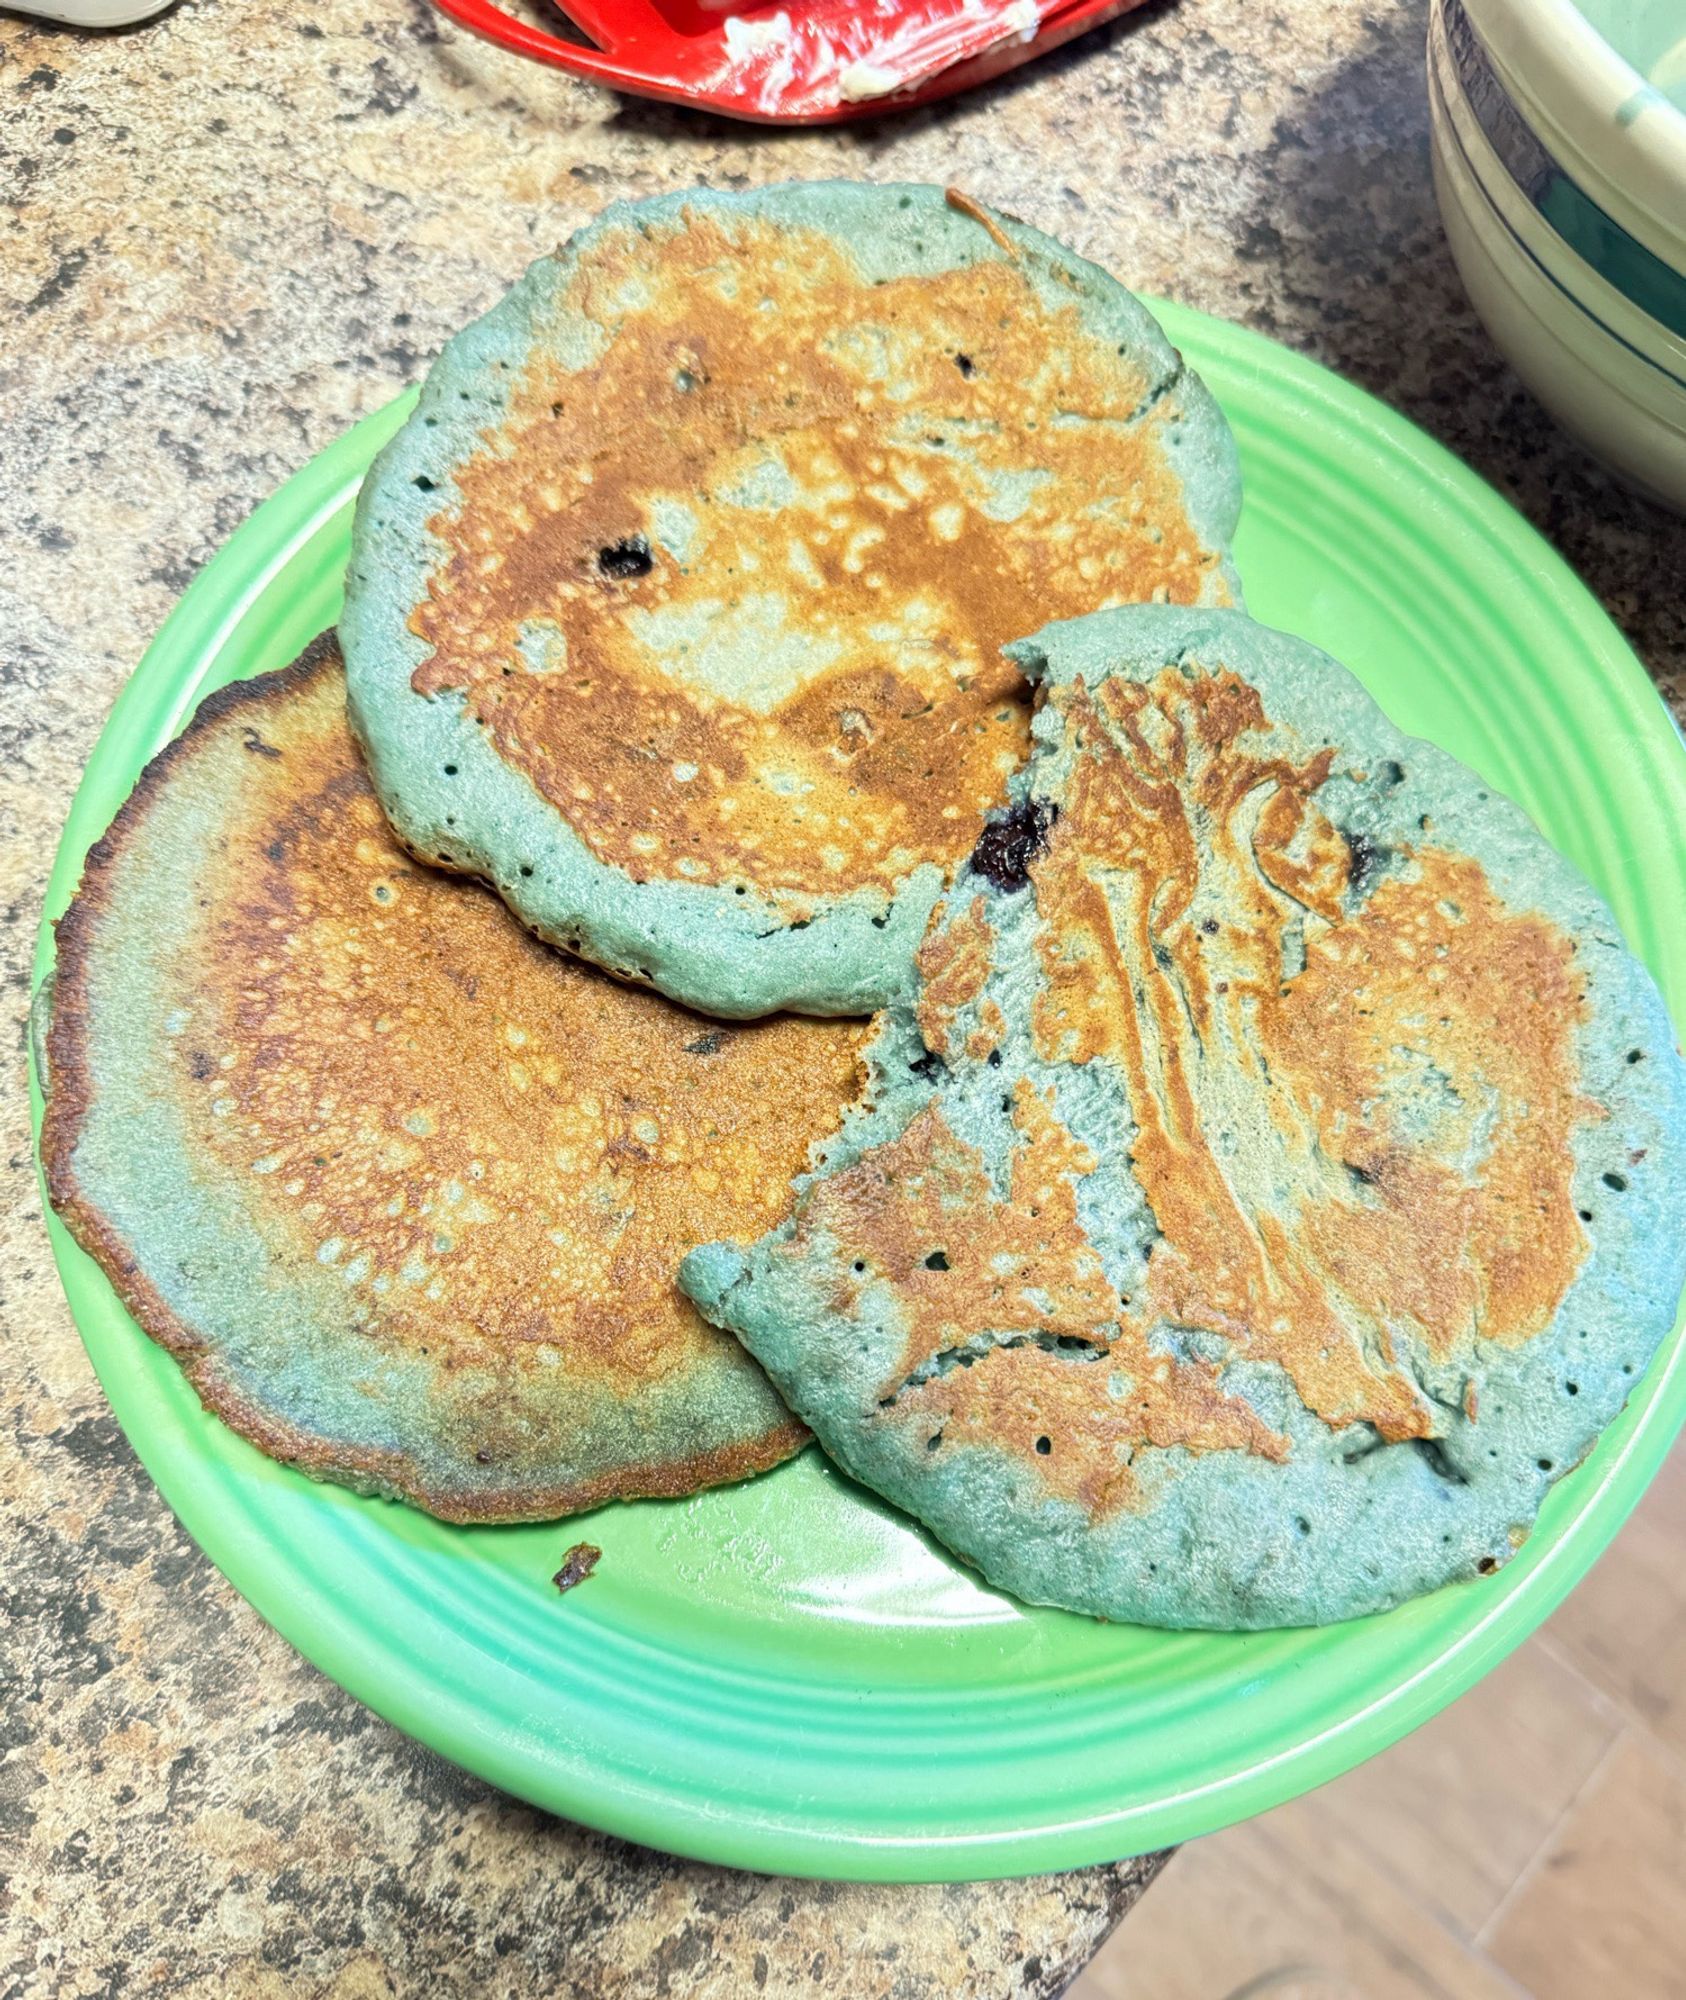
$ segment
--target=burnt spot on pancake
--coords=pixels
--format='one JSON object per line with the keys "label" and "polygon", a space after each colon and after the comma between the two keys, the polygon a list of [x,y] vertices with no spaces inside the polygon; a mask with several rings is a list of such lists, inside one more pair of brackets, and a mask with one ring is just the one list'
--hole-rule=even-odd
{"label": "burnt spot on pancake", "polygon": [[599,550],[596,560],[598,569],[602,575],[613,580],[622,581],[647,576],[654,567],[654,560],[648,542],[640,535],[626,538]]}
{"label": "burnt spot on pancake", "polygon": [[695,213],[682,222],[604,232],[555,309],[606,328],[600,356],[574,373],[536,353],[481,452],[440,483],[450,500],[428,525],[443,551],[410,623],[429,651],[412,678],[417,692],[461,691],[502,759],[525,776],[602,862],[634,876],[780,893],[792,915],[864,886],[890,892],[922,863],[956,869],[1028,748],[1029,699],[1001,645],[1051,619],[1130,600],[1192,603],[1221,590],[1217,557],[1195,534],[1163,438],[1172,408],[1142,410],[1149,379],[1068,307],[1046,301],[1020,264],[992,257],[963,269],[868,284],[824,235]]}
{"label": "burnt spot on pancake", "polygon": [[986,825],[971,854],[971,866],[1004,893],[1014,893],[1028,886],[1030,864],[1046,845],[1048,835],[1058,815],[1058,805],[1048,800],[1028,798],[1017,802],[1005,812],[993,817]]}
{"label": "burnt spot on pancake", "polygon": [[1349,889],[1354,896],[1366,895],[1391,858],[1391,851],[1362,830],[1347,830],[1344,834],[1349,856]]}

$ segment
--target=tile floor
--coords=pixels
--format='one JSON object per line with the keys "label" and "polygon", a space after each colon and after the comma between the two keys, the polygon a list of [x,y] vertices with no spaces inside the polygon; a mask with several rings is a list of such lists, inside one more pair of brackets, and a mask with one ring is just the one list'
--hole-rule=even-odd
{"label": "tile floor", "polygon": [[1068,1994],[1067,2000],[1487,2000],[1686,2000],[1686,1444],[1676,1450],[1610,1551],[1549,1623],[1469,1695],[1380,1758],[1277,1813],[1185,1848]]}

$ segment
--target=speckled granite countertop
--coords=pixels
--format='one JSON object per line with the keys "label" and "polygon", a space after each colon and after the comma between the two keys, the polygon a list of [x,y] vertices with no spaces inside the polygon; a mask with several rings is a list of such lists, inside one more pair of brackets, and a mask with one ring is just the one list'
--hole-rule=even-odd
{"label": "speckled granite countertop", "polygon": [[1152,1877],[1154,1862],[980,1888],[869,1890],[765,1880],[674,1862],[542,1817],[412,1746],[303,1664],[207,1566],[156,1496],[106,1409],[63,1305],[43,1238],[27,1132],[21,1031],[42,877],[79,771],[120,685],[185,583],[261,496],[420,369],[445,335],[611,195],[832,173],[954,180],[1062,235],[1133,283],[1251,323],[1341,368],[1431,428],[1518,501],[1595,587],[1678,703],[1686,677],[1686,529],[1618,490],[1557,435],[1497,359],[1462,299],[1435,217],[1428,177],[1419,0],[1188,0],[1149,11],[958,105],[845,134],[781,136],[621,102],[490,50],[441,25],[425,0],[184,0],[161,22],[103,38],[0,18],[0,793],[0,904],[8,1021],[0,1230],[0,1410],[7,1470],[0,1487],[0,1995],[394,1996],[836,1995],[845,2000],[1057,1994]]}

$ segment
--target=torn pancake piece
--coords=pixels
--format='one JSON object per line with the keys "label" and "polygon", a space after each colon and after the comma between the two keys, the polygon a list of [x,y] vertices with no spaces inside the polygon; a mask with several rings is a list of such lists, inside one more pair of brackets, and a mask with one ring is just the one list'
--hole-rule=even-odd
{"label": "torn pancake piece", "polygon": [[1238,613],[1136,608],[1053,626],[1014,651],[1045,691],[1033,759],[931,925],[915,996],[892,1010],[868,1052],[876,1089],[801,1189],[793,1217],[749,1249],[712,1244],[686,1259],[680,1280],[713,1320],[738,1332],[833,1457],[1018,1596],[1122,1620],[1224,1629],[1320,1623],[1376,1610],[1504,1562],[1527,1535],[1544,1496],[1615,1416],[1673,1323],[1686,1270],[1686,1076],[1660,995],[1600,899],[1519,810],[1441,750],[1402,735],[1337,662]]}

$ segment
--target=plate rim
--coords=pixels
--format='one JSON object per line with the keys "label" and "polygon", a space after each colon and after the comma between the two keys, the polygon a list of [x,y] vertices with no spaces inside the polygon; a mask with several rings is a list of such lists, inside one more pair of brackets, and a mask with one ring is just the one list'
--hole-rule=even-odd
{"label": "plate rim", "polygon": [[[1686,1419],[1686,1338],[1677,1330],[1633,1394],[1641,1412],[1600,1480],[1543,1547],[1536,1537],[1508,1570],[1487,1611],[1442,1651],[1360,1707],[1275,1753],[1187,1790],[1107,1811],[1002,1829],[887,1835],[707,1812],[685,1795],[591,1783],[590,1757],[570,1747],[536,1767],[525,1745],[509,1740],[473,1706],[425,1678],[406,1649],[353,1615],[291,1555],[279,1563],[243,1523],[224,1519],[204,1460],[152,1428],[119,1350],[124,1338],[147,1341],[115,1304],[117,1340],[91,1335],[76,1294],[107,1282],[46,1204],[43,1215],[70,1310],[114,1415],[166,1502],[220,1574],[308,1661],[398,1729],[509,1793],[596,1829],[692,1859],[762,1872],[856,1881],[923,1882],[987,1879],[1103,1864],[1230,1825],[1305,1792],[1378,1753],[1459,1696],[1548,1617],[1618,1532]],[[32,992],[53,964],[52,922],[67,902],[87,849],[105,828],[90,799],[109,762],[131,752],[157,688],[180,683],[166,726],[173,735],[204,693],[204,676],[183,694],[179,660],[213,661],[297,552],[348,502],[372,453],[415,403],[412,387],[341,434],[262,501],[191,582],[118,695],[78,784],[51,869],[37,936]],[[1403,454],[1483,521],[1598,662],[1643,709],[1645,695],[1673,741],[1677,788],[1686,800],[1686,745],[1656,686],[1604,607],[1552,546],[1497,490],[1418,425],[1352,382],[1254,329],[1150,297],[1146,302],[1176,344],[1226,343],[1219,368],[1281,377],[1395,454]],[[38,1176],[41,1098],[32,1045],[28,1083]],[[223,580],[249,551],[258,560],[233,601]],[[158,717],[143,732],[155,743]]]}

